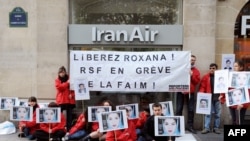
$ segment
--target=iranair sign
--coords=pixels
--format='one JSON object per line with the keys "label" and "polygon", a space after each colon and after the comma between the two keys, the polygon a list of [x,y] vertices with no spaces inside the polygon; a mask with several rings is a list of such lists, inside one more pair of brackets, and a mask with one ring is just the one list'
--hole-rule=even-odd
{"label": "iranair sign", "polygon": [[76,44],[125,44],[148,45],[146,44],[153,45],[182,45],[183,41],[183,29],[182,25],[80,25],[73,24],[69,25],[69,44],[73,45]]}

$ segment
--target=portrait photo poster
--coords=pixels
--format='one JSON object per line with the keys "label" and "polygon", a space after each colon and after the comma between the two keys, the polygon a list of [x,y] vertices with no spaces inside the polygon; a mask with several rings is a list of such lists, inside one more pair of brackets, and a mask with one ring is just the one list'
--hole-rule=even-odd
{"label": "portrait photo poster", "polygon": [[248,88],[246,87],[241,87],[233,89],[230,90],[225,94],[226,98],[226,104],[229,108],[229,106],[238,105],[240,104],[249,103],[249,95]]}
{"label": "portrait photo poster", "polygon": [[155,131],[155,136],[182,136],[186,133],[185,132],[184,116],[155,116],[154,119],[154,126],[156,130]]}
{"label": "portrait photo poster", "polygon": [[123,110],[127,109],[129,113],[128,112],[129,116],[128,118],[130,119],[134,119],[139,118],[139,114],[138,103],[133,103],[135,104],[131,104],[119,105],[116,106],[116,110]]}
{"label": "portrait photo poster", "polygon": [[10,120],[17,121],[32,121],[33,119],[33,107],[29,106],[13,106],[10,110]]}
{"label": "portrait photo poster", "polygon": [[230,71],[234,70],[233,69],[233,64],[235,61],[235,54],[222,54],[222,60],[221,65],[222,63],[222,68],[220,69],[228,69]]}
{"label": "portrait photo poster", "polygon": [[245,87],[250,88],[250,79],[249,81],[250,76],[250,72],[248,71],[243,71],[239,72],[233,71],[234,72],[229,72],[229,87],[236,88],[240,87],[244,87],[247,86]]}
{"label": "portrait photo poster", "polygon": [[0,97],[0,107],[1,105],[0,110],[12,110],[10,109],[14,106],[19,106],[19,104],[18,97]]}
{"label": "portrait photo poster", "polygon": [[128,128],[128,123],[127,119],[126,112],[125,110],[118,110],[116,111],[105,112],[98,114],[98,115],[99,126],[100,132],[104,132],[118,130]]}
{"label": "portrait photo poster", "polygon": [[214,77],[214,93],[217,94],[222,93],[226,93],[228,90],[229,78],[228,80],[229,76],[229,71],[226,69],[222,69],[224,70],[215,70]]}
{"label": "portrait photo poster", "polygon": [[50,107],[46,108],[37,108],[36,111],[36,122],[39,123],[57,123],[61,122],[61,108],[59,107],[54,108]]}
{"label": "portrait photo poster", "polygon": [[[162,114],[165,116],[174,116],[173,107],[172,101],[162,101],[164,102],[159,102],[162,106]],[[153,111],[152,107],[153,103],[150,103],[149,105],[150,111],[150,115],[153,115]]]}
{"label": "portrait photo poster", "polygon": [[74,84],[73,82],[74,86],[75,96],[75,100],[88,100],[90,99],[89,90],[87,83],[87,80],[83,79],[74,79]]}
{"label": "portrait photo poster", "polygon": [[88,109],[88,122],[98,122],[98,116],[97,116],[99,113],[112,111],[112,110],[111,106],[89,106]]}
{"label": "portrait photo poster", "polygon": [[19,100],[19,106],[27,106],[25,107],[29,106],[27,101]]}
{"label": "portrait photo poster", "polygon": [[48,108],[49,103],[38,103],[40,109],[41,108]]}
{"label": "portrait photo poster", "polygon": [[198,92],[197,95],[196,109],[196,113],[199,114],[210,114],[211,108],[211,98],[212,94],[210,93],[204,93]]}

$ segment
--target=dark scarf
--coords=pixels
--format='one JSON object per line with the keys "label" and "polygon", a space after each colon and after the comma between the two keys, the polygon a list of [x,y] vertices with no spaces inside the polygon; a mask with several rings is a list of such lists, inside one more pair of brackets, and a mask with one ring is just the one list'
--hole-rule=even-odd
{"label": "dark scarf", "polygon": [[62,83],[67,82],[69,77],[67,74],[63,77],[58,76],[58,77],[61,82]]}

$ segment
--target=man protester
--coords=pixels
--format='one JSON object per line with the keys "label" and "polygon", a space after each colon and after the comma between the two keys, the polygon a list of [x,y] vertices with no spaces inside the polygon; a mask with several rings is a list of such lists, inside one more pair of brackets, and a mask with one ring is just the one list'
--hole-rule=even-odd
{"label": "man protester", "polygon": [[200,81],[200,71],[196,68],[195,64],[196,60],[196,56],[195,55],[191,55],[191,60],[190,81],[190,91],[189,93],[185,93],[179,92],[177,94],[177,103],[176,114],[177,116],[181,116],[182,114],[184,103],[185,98],[187,101],[188,116],[188,120],[187,122],[188,126],[187,129],[191,132],[195,134],[196,134],[196,132],[193,127],[194,118],[195,102],[195,92],[196,88]]}

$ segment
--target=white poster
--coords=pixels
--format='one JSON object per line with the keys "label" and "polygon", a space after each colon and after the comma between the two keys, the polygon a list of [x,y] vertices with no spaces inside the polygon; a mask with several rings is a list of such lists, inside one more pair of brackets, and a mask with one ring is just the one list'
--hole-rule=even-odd
{"label": "white poster", "polygon": [[19,101],[17,97],[0,97],[0,102],[1,108],[0,106],[1,110],[11,110],[13,106],[19,106]]}
{"label": "white poster", "polygon": [[75,98],[75,100],[85,100],[90,99],[89,90],[87,86],[88,86],[87,83],[88,82],[84,79],[75,79],[74,82]]}
{"label": "white poster", "polygon": [[[162,105],[162,114],[165,116],[174,116],[173,107],[172,101],[166,101],[162,102],[158,102]],[[150,103],[149,105],[150,111],[150,115],[153,115],[153,109],[152,111],[153,108],[152,107],[153,103]]]}
{"label": "white poster", "polygon": [[33,107],[29,106],[31,107],[23,106],[13,106],[10,111],[10,120],[17,121],[32,121],[33,119]]}
{"label": "white poster", "polygon": [[212,94],[210,93],[204,93],[198,92],[197,95],[196,111],[196,113],[201,114],[210,114],[211,108],[211,100]]}
{"label": "white poster", "polygon": [[237,88],[241,87],[245,87],[250,88],[250,79],[249,81],[250,76],[250,72],[246,71],[242,71],[240,72],[232,71],[234,72],[229,72],[229,87]]}
{"label": "white poster", "polygon": [[61,108],[53,108],[49,107],[47,108],[37,108],[36,111],[36,122],[39,123],[59,123],[61,120]]}
{"label": "white poster", "polygon": [[248,88],[246,87],[240,87],[238,88],[229,90],[227,94],[226,92],[226,105],[229,106],[237,105],[247,103],[249,103],[249,95]]}
{"label": "white poster", "polygon": [[134,104],[119,105],[116,106],[116,110],[123,110],[127,109],[128,111],[128,118],[131,119],[135,119],[139,117],[139,114],[138,103],[134,103]]}
{"label": "white poster", "polygon": [[214,85],[214,93],[218,94],[221,93],[226,93],[228,91],[229,75],[229,71],[226,69],[222,70],[215,70]]}
{"label": "white poster", "polygon": [[[185,92],[189,91],[190,75],[190,69],[191,51],[166,51],[144,52],[130,52],[108,51],[70,51],[70,74],[71,78],[76,79],[83,78],[87,80],[87,86],[90,91],[122,91],[145,92]],[[71,81],[70,83],[75,83]],[[180,78],[182,79],[175,79]]]}
{"label": "white poster", "polygon": [[89,106],[88,109],[88,122],[98,122],[98,114],[102,113],[103,112],[107,112],[111,111],[111,106]]}
{"label": "white poster", "polygon": [[221,65],[222,63],[222,68],[220,69],[226,69],[230,71],[234,70],[233,69],[233,64],[235,61],[235,54],[222,54],[222,61]]}
{"label": "white poster", "polygon": [[154,126],[156,130],[155,131],[155,135],[158,136],[183,136],[185,134],[184,121],[184,117],[182,116],[157,116],[153,117],[155,118]]}
{"label": "white poster", "polygon": [[110,131],[123,129],[128,128],[128,123],[127,119],[126,112],[125,110],[119,110],[117,111],[105,112],[98,114],[98,119],[101,119],[97,121],[99,121],[99,126],[100,132],[105,132]]}

